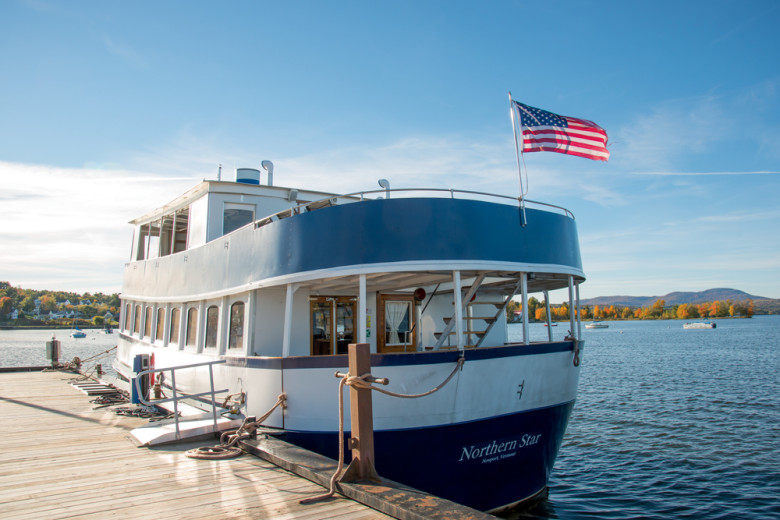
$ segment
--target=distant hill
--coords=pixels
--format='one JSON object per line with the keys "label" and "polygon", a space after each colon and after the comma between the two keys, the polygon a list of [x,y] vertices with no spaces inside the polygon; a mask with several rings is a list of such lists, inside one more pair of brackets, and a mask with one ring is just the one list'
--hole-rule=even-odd
{"label": "distant hill", "polygon": [[763,307],[765,303],[774,306],[780,304],[780,300],[775,300],[759,296],[751,295],[743,291],[727,288],[716,288],[698,292],[674,292],[661,296],[603,296],[581,300],[581,305],[613,305],[633,307],[648,307],[658,300],[664,300],[667,306],[683,304],[700,303],[729,300],[736,301],[753,300],[756,307]]}

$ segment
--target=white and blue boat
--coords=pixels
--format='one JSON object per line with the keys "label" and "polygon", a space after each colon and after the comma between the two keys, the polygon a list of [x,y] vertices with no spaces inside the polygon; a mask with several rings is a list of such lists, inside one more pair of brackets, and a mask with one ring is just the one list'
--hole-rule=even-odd
{"label": "white and blue boat", "polygon": [[[337,459],[339,426],[336,371],[347,372],[347,346],[351,343],[370,343],[373,376],[389,378],[388,391],[407,394],[424,393],[444,381],[463,357],[462,367],[444,388],[427,397],[406,400],[374,393],[375,464],[378,475],[481,510],[494,511],[523,501],[545,491],[576,398],[582,349],[577,288],[584,279],[574,216],[565,209],[505,196],[454,190],[415,189],[335,194],[272,185],[272,164],[264,160],[269,182],[260,184],[260,169],[238,169],[237,181],[205,180],[169,203],[130,222],[135,228],[131,260],[125,265],[115,370],[125,382],[134,377],[134,360],[147,355],[157,368],[214,362],[176,373],[176,391],[196,394],[209,391],[209,370],[213,370],[216,387],[241,396],[237,402],[245,416],[263,416],[285,392],[286,408],[276,408],[264,423],[290,442]],[[554,340],[550,326],[545,341],[531,341],[526,313],[520,326],[523,339],[509,340],[504,309],[512,298],[525,303],[530,294],[566,290],[571,308],[569,335]],[[225,392],[214,399],[222,406]]]}
{"label": "white and blue boat", "polygon": [[76,323],[76,318],[74,318],[72,326],[71,337],[74,338],[84,338],[86,337],[86,333],[80,329]]}
{"label": "white and blue boat", "polygon": [[683,329],[713,329],[717,327],[717,324],[708,320],[697,322],[687,322],[683,324]]}

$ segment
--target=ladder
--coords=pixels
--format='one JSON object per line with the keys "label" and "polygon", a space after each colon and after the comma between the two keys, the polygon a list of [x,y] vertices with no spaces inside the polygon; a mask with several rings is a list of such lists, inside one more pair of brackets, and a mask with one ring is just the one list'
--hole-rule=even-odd
{"label": "ladder", "polygon": [[[486,276],[485,272],[481,273],[470,287],[463,299],[463,307],[466,311],[463,319],[466,323],[464,334],[467,338],[466,348],[476,348],[481,346],[484,340],[497,322],[511,299],[521,290],[521,280],[516,284],[513,291],[502,300],[471,300],[477,293]],[[444,346],[444,343],[453,335],[457,333],[453,331],[456,324],[454,311],[452,316],[444,318],[445,326],[444,331],[434,333],[437,340],[434,350],[445,348],[455,348],[450,345]],[[486,306],[491,305],[496,308],[496,312],[491,316],[474,316],[468,311],[471,306]],[[487,327],[483,330],[473,330],[472,323],[482,321]],[[471,342],[472,337],[478,337],[476,344]]]}

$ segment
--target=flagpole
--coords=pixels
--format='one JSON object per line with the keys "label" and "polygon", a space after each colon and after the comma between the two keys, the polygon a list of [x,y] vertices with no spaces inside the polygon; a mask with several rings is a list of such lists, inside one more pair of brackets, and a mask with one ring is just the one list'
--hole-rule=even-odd
{"label": "flagpole", "polygon": [[[522,177],[521,161],[520,156],[523,142],[521,116],[518,112],[516,117],[516,105],[512,98],[511,91],[509,91],[508,94],[510,106],[512,125],[516,151],[516,158],[518,170],[519,186],[520,189],[519,200],[521,212],[521,224],[524,228],[526,224],[525,204]],[[520,144],[518,144],[518,126],[520,131]]]}

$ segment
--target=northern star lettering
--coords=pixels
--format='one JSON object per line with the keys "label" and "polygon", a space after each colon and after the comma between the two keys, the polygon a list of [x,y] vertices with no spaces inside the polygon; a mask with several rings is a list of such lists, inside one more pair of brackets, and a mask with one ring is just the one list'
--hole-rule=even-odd
{"label": "northern star lettering", "polygon": [[[520,439],[506,440],[500,442],[493,440],[488,443],[468,446],[463,446],[459,462],[477,459],[483,459],[481,463],[489,463],[499,459],[499,457],[493,455],[500,455],[501,459],[514,455],[517,449],[538,444],[541,438],[541,434],[534,435],[528,434],[524,434]],[[512,455],[507,455],[510,451]],[[491,457],[487,459],[484,457]]]}
{"label": "northern star lettering", "polygon": [[517,449],[517,441],[515,440],[498,443],[495,439],[492,442],[482,446],[474,446],[464,447],[459,461],[468,460],[498,454]]}
{"label": "northern star lettering", "polygon": [[537,444],[541,438],[541,434],[533,435],[525,434],[520,440],[519,448]]}

